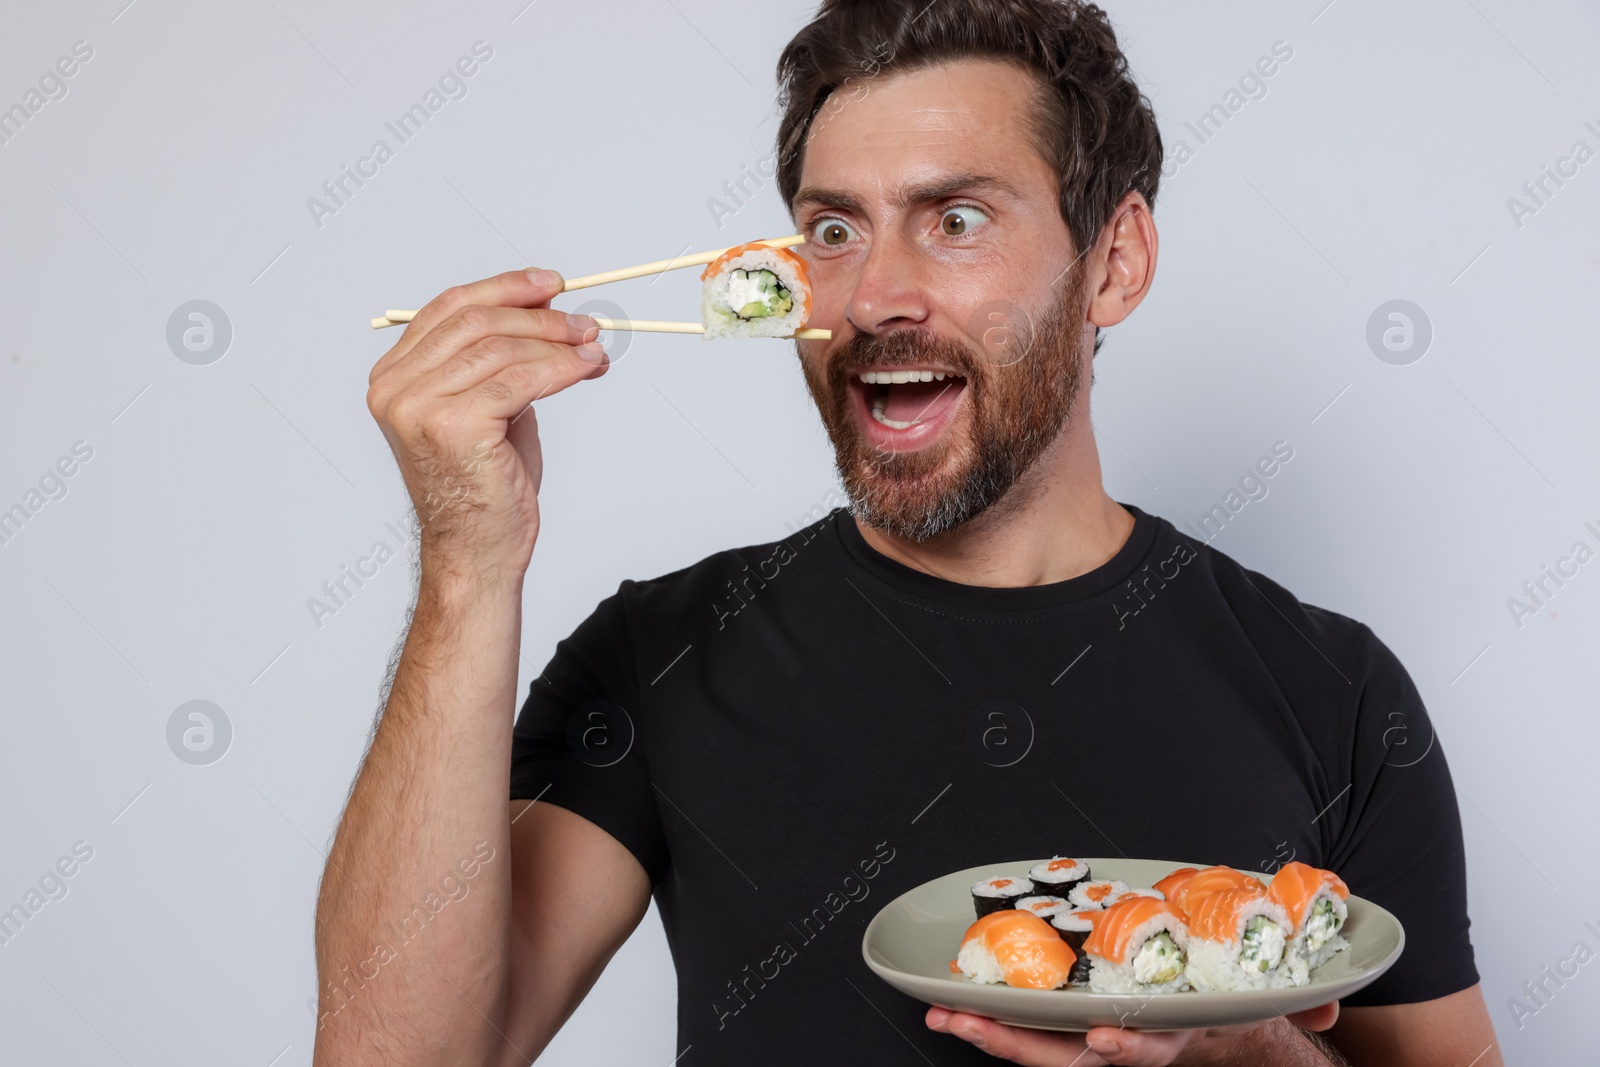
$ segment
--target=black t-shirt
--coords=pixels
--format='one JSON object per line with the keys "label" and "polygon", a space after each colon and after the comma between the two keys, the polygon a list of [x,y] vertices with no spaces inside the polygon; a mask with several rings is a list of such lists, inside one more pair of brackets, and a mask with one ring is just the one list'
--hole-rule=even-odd
{"label": "black t-shirt", "polygon": [[1415,685],[1391,651],[1361,622],[1300,601],[1279,585],[1130,504],[1135,523],[1128,540],[1106,564],[1068,581],[1014,589],[966,586],[916,571],[871,549],[844,508],[776,543],[727,551],[651,581],[625,581],[558,648],[516,720],[510,797],[539,797],[588,818],[632,851],[649,875],[678,975],[678,1040],[699,1064],[876,1062],[993,1063],[984,1052],[924,1026],[925,1006],[882,983],[862,961],[863,928],[883,904],[923,882],[961,868],[1055,855],[1178,859],[1270,872],[1291,858],[1339,872],[1353,892],[1387,907],[1405,926],[1407,947],[1392,969],[1346,1005],[1428,1001],[1474,985],[1460,822],[1449,770]]}

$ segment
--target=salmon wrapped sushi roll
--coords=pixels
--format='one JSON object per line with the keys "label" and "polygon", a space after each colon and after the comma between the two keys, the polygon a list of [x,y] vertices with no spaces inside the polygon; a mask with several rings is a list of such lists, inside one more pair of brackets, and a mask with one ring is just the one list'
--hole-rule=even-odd
{"label": "salmon wrapped sushi roll", "polygon": [[1189,935],[1187,976],[1193,988],[1204,991],[1261,990],[1306,984],[1305,970],[1292,966],[1288,948],[1294,930],[1286,909],[1267,894],[1236,888],[1205,894],[1196,900],[1194,909],[1187,913]]}
{"label": "salmon wrapped sushi roll", "polygon": [[785,337],[803,328],[810,312],[811,296],[807,262],[789,248],[773,247],[757,241],[734,247],[710,263],[702,274],[702,320],[705,340],[726,336],[763,337]]}
{"label": "salmon wrapped sushi roll", "polygon": [[1199,872],[1197,868],[1187,867],[1175,870],[1153,884],[1153,888],[1162,892],[1164,899],[1176,901],[1176,894],[1189,879]]}
{"label": "salmon wrapped sushi roll", "polygon": [[1008,876],[992,876],[974,883],[970,889],[974,902],[975,915],[979,918],[1000,910],[1014,909],[1018,900],[1033,894],[1032,883],[1027,879]]}
{"label": "salmon wrapped sushi roll", "polygon": [[1110,906],[1092,920],[1093,929],[1084,942],[1083,951],[1091,960],[1089,984],[1091,992],[1149,994],[1181,991],[1189,987],[1186,970],[1189,935],[1183,914],[1170,902],[1147,897],[1135,897]]}
{"label": "salmon wrapped sushi roll", "polygon": [[1335,873],[1292,860],[1278,869],[1267,891],[1269,898],[1282,905],[1288,916],[1292,933],[1290,954],[1307,971],[1321,965],[1349,946],[1340,932],[1348,916],[1348,887]]}
{"label": "salmon wrapped sushi roll", "polygon": [[955,963],[956,969],[975,982],[986,984],[1002,983],[1015,987],[1037,989],[1055,989],[1067,984],[1077,955],[1045,921],[1027,912],[1013,909],[994,912],[979,919],[970,926],[964,936]]}
{"label": "salmon wrapped sushi roll", "polygon": [[1112,898],[1129,890],[1129,885],[1125,881],[1101,879],[1080,882],[1068,894],[1068,899],[1076,908],[1103,908]]}
{"label": "salmon wrapped sushi roll", "polygon": [[1186,914],[1197,906],[1198,899],[1208,893],[1230,889],[1238,889],[1257,894],[1265,894],[1266,888],[1257,878],[1227,866],[1214,866],[1203,869],[1188,877],[1168,898]]}

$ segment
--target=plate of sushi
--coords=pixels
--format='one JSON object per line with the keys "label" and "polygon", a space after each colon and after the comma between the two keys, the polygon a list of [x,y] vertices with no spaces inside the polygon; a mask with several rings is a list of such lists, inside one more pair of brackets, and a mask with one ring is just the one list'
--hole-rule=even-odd
{"label": "plate of sushi", "polygon": [[1058,857],[970,868],[925,883],[886,904],[866,927],[862,957],[876,974],[898,990],[930,1004],[1036,1029],[1083,1031],[1099,1025],[1165,1031],[1257,1022],[1327,1004],[1365,987],[1391,967],[1404,948],[1404,929],[1392,913],[1350,892],[1338,874],[1294,861],[1269,874],[1161,860]]}

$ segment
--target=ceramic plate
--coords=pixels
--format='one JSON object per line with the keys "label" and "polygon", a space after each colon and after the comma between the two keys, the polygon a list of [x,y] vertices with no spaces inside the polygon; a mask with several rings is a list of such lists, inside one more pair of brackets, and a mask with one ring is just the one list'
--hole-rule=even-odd
{"label": "ceramic plate", "polygon": [[[1147,996],[1092,993],[1084,986],[1039,990],[976,983],[948,969],[966,930],[976,918],[969,886],[984,876],[1006,873],[1022,876],[1045,858],[987,865],[950,873],[905,893],[882,908],[867,927],[861,947],[866,963],[878,976],[902,992],[930,1004],[989,1017],[1008,1024],[1048,1030],[1081,1031],[1104,1025],[1154,1031],[1189,1029],[1260,1021],[1336,1001],[1370,984],[1394,963],[1404,947],[1404,932],[1398,920],[1384,908],[1351,894],[1344,934],[1351,946],[1311,973],[1308,986],[1280,990],[1224,992],[1188,991]],[[1173,861],[1085,858],[1095,879],[1120,879],[1132,886],[1148,886],[1181,866],[1204,868],[1207,864]]]}

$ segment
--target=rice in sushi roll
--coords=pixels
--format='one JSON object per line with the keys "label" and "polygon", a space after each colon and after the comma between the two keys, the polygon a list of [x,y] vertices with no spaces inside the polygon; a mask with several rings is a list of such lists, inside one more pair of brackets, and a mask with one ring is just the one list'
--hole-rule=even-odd
{"label": "rice in sushi roll", "polygon": [[773,247],[757,241],[733,247],[708,265],[702,275],[702,320],[705,340],[727,336],[756,337],[786,337],[803,328],[810,311],[810,287],[807,262],[789,248]]}
{"label": "rice in sushi roll", "polygon": [[1138,994],[1176,992],[1189,988],[1186,969],[1189,935],[1183,914],[1169,901],[1139,896],[1114,904],[1092,919],[1093,929],[1083,944],[1083,951],[1091,960],[1089,983],[1091,992]]}
{"label": "rice in sushi roll", "polygon": [[981,985],[1005,983],[1015,987],[1047,990],[1066,985],[1077,955],[1045,921],[1027,912],[1011,909],[994,912],[979,919],[970,926],[963,937],[953,968]]}
{"label": "rice in sushi roll", "polygon": [[1112,898],[1128,891],[1130,887],[1126,882],[1119,880],[1094,880],[1081,882],[1068,893],[1068,900],[1077,908],[1103,908]]}
{"label": "rice in sushi roll", "polygon": [[1204,991],[1262,990],[1307,984],[1306,970],[1292,966],[1288,948],[1293,927],[1285,907],[1265,894],[1235,888],[1203,895],[1186,917],[1190,935],[1186,973],[1192,988]]}
{"label": "rice in sushi roll", "polygon": [[1033,894],[1031,882],[1026,879],[1007,876],[991,876],[973,884],[970,891],[973,898],[976,916],[980,918],[997,911],[1014,908],[1017,900]]}
{"label": "rice in sushi roll", "polygon": [[1013,907],[1036,915],[1048,922],[1054,915],[1072,910],[1072,905],[1062,897],[1050,895],[1031,895],[1020,898],[1014,903]]}
{"label": "rice in sushi roll", "polygon": [[1278,869],[1267,889],[1267,897],[1284,907],[1293,936],[1288,950],[1294,964],[1308,971],[1324,963],[1338,952],[1348,948],[1348,942],[1340,933],[1348,915],[1348,887],[1335,873],[1292,860]]}

